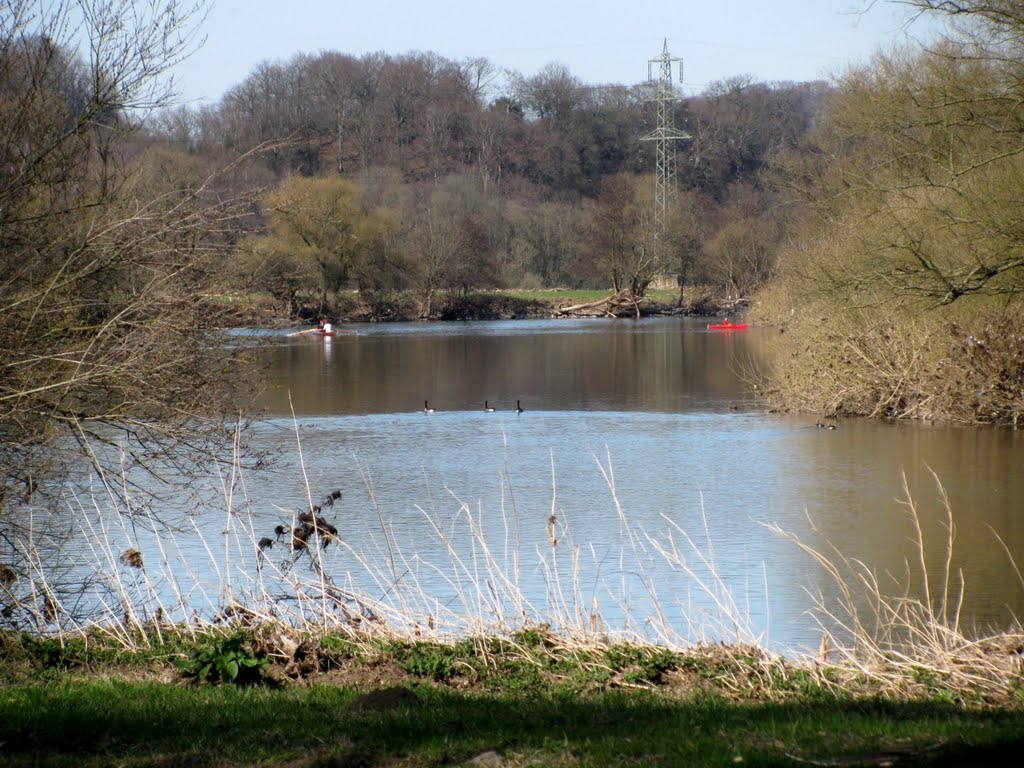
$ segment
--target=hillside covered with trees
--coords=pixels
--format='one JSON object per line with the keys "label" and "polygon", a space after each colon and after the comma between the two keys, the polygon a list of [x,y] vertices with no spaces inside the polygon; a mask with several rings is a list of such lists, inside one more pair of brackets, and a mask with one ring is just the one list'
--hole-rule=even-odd
{"label": "hillside covered with trees", "polygon": [[490,288],[587,287],[643,291],[653,278],[681,279],[736,298],[748,296],[767,276],[793,210],[761,174],[768,158],[799,146],[821,114],[829,88],[824,84],[760,83],[745,75],[717,84],[698,97],[678,101],[674,120],[694,137],[679,151],[679,191],[671,216],[667,241],[651,259],[654,147],[640,139],[654,128],[653,84],[590,86],[555,64],[530,77],[503,71],[487,60],[452,61],[430,53],[354,56],[337,51],[263,63],[212,107],[166,110],[148,122],[141,161],[192,169],[197,177],[252,153],[227,181],[255,195],[254,215],[240,232],[231,274],[236,286],[269,291],[295,309],[298,296],[314,292],[327,307],[338,290],[354,289],[384,309],[397,290],[415,296],[418,315],[431,316],[438,294]]}

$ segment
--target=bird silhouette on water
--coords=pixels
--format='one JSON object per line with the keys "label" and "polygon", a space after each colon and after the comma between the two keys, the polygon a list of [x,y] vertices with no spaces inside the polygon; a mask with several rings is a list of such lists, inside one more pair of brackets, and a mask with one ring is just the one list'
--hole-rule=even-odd
{"label": "bird silhouette on water", "polygon": [[519,400],[517,400],[517,403],[515,411],[518,415],[519,414],[523,413],[523,408],[522,408]]}
{"label": "bird silhouette on water", "polygon": [[423,411],[426,413],[431,413],[435,412],[435,409],[429,405],[428,401],[424,400],[424,406]]}
{"label": "bird silhouette on water", "polygon": [[494,412],[495,408],[491,406],[489,406],[489,404],[487,400],[485,400],[484,409],[485,412]]}

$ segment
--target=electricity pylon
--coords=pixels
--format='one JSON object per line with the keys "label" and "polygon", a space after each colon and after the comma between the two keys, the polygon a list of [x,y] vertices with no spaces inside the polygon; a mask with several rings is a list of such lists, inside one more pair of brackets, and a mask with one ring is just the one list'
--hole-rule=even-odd
{"label": "electricity pylon", "polygon": [[672,84],[672,64],[679,61],[679,77],[682,82],[682,59],[669,57],[666,38],[663,47],[663,51],[660,57],[649,60],[649,68],[648,79],[653,81],[654,66],[659,65],[659,75],[655,94],[650,100],[657,103],[657,128],[640,140],[656,142],[655,196],[654,220],[656,236],[660,239],[665,231],[668,205],[676,187],[675,142],[690,140],[691,136],[675,128],[673,111],[671,105],[680,98]]}

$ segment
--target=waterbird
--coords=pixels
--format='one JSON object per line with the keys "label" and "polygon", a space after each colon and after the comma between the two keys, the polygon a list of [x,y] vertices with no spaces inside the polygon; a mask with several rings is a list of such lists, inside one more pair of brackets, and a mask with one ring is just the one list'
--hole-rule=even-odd
{"label": "waterbird", "polygon": [[283,525],[278,524],[274,529],[274,532],[278,541],[280,541],[281,536],[285,534],[288,529]]}
{"label": "waterbird", "polygon": [[423,411],[426,413],[431,413],[436,412],[434,408],[429,406],[428,401],[424,400],[424,406]]}
{"label": "waterbird", "polygon": [[22,498],[25,503],[31,503],[34,493],[38,490],[39,486],[38,482],[29,475],[24,479],[25,489],[22,495]]}
{"label": "waterbird", "polygon": [[486,412],[494,412],[496,408],[489,406],[487,399],[486,401],[485,399],[485,403],[484,410]]}
{"label": "waterbird", "polygon": [[521,401],[517,400],[517,405],[515,411],[515,412],[520,414],[523,412],[523,408],[521,407],[520,402]]}
{"label": "waterbird", "polygon": [[827,425],[817,421],[816,425],[818,428],[832,430],[836,430],[836,425],[832,424]]}
{"label": "waterbird", "polygon": [[337,528],[323,518],[318,517],[313,520],[313,523],[307,523],[304,527],[321,536],[328,534],[337,535]]}

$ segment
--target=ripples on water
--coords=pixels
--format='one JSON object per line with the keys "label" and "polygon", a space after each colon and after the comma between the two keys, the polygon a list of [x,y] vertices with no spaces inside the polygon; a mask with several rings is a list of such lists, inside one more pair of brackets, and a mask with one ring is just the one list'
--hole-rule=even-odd
{"label": "ripples on water", "polygon": [[[713,334],[695,320],[549,321],[358,326],[356,336],[324,340],[261,334],[271,384],[262,402],[269,417],[254,430],[255,443],[276,456],[271,470],[248,476],[234,503],[251,540],[271,532],[336,487],[345,495],[327,515],[350,547],[329,547],[322,562],[332,579],[393,600],[404,586],[424,598],[415,608],[428,614],[471,612],[573,616],[585,627],[596,603],[607,629],[676,641],[752,639],[779,649],[816,646],[818,629],[807,614],[813,593],[832,589],[810,559],[762,524],[776,524],[818,547],[834,546],[883,574],[902,574],[913,553],[907,508],[899,503],[903,472],[920,507],[931,562],[942,563],[942,509],[929,467],[942,479],[957,514],[957,563],[967,572],[970,619],[996,625],[1024,607],[1021,586],[989,529],[998,530],[1011,552],[1022,556],[1021,504],[1024,492],[1024,444],[1019,433],[844,421],[836,431],[815,429],[813,418],[765,414],[751,404],[743,377],[759,364],[759,334]],[[202,517],[209,547],[184,545],[189,563],[231,560],[231,567],[194,566],[222,583],[232,567],[253,575],[253,546],[219,545],[224,513]],[[508,598],[499,582],[508,578],[525,605]],[[280,544],[270,557],[275,564],[289,561]],[[526,410],[520,415],[511,411],[518,399]],[[439,409],[423,414],[424,399]],[[484,413],[485,398],[499,409]]]}

